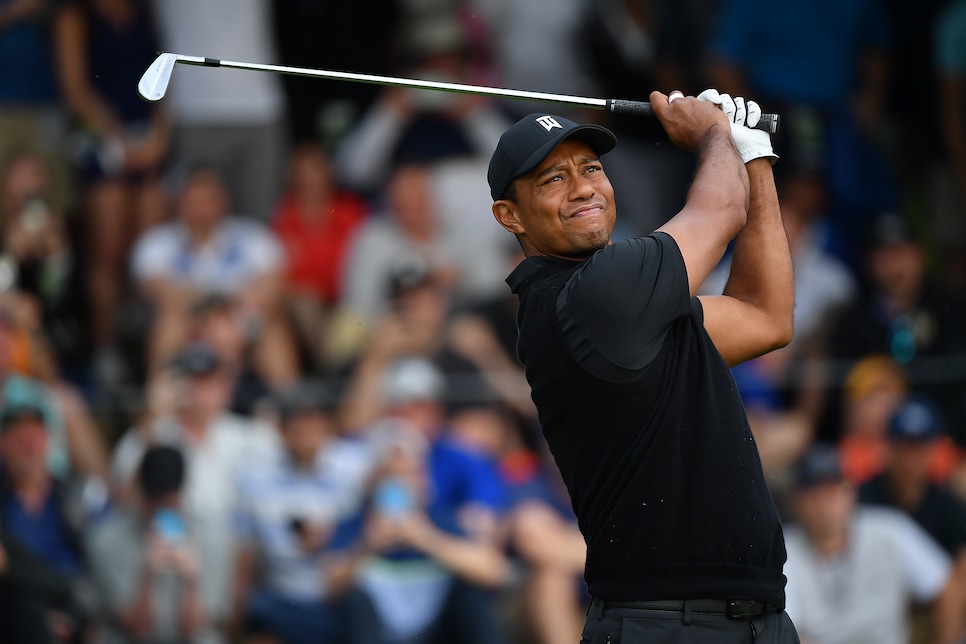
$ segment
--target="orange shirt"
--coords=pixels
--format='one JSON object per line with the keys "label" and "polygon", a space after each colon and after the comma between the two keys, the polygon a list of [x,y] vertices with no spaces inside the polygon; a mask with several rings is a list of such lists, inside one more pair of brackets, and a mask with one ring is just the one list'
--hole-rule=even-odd
{"label": "orange shirt", "polygon": [[[888,439],[880,437],[861,435],[854,435],[843,438],[839,445],[842,461],[842,466],[847,479],[856,485],[860,484],[881,473],[885,468],[888,460],[889,446]],[[959,464],[961,457],[960,450],[950,438],[944,437],[934,442],[930,451],[930,479],[936,482],[946,481]]]}

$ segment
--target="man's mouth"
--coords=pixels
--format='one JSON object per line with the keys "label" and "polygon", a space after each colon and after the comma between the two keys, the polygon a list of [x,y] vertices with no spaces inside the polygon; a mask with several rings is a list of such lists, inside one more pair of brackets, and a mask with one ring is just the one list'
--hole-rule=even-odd
{"label": "man's mouth", "polygon": [[594,203],[592,204],[588,204],[577,209],[571,213],[570,217],[575,218],[600,214],[604,209],[604,204]]}

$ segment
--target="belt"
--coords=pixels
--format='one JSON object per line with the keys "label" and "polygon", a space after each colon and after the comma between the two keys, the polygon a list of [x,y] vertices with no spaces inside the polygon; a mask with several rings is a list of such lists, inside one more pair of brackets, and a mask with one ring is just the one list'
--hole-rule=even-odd
{"label": "belt", "polygon": [[766,613],[781,611],[779,607],[767,602],[756,600],[727,600],[705,599],[681,600],[654,600],[629,602],[623,601],[608,601],[595,597],[592,601],[592,606],[604,609],[627,609],[650,610],[673,612],[685,612],[689,609],[691,613],[726,616],[735,619],[758,616]]}

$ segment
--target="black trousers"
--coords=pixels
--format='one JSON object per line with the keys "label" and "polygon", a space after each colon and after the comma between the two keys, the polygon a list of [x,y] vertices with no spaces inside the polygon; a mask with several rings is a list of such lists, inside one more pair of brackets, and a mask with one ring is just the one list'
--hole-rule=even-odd
{"label": "black trousers", "polygon": [[607,608],[592,606],[589,611],[580,644],[799,644],[799,638],[792,622],[784,611],[767,613],[755,617],[735,619],[720,615],[639,609]]}

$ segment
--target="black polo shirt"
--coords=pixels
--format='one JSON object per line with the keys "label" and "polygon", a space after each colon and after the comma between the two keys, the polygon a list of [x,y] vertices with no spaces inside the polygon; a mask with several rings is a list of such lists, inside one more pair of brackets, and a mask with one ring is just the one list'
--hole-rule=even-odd
{"label": "black polo shirt", "polygon": [[585,576],[591,594],[610,600],[680,599],[685,598],[757,599],[783,606],[785,549],[779,518],[765,483],[756,446],[731,372],[704,329],[701,302],[690,297],[685,264],[674,240],[661,232],[650,236],[618,242],[579,262],[540,257],[527,258],[506,280],[520,299],[518,355],[526,370],[543,431],[566,484],[588,549]]}

